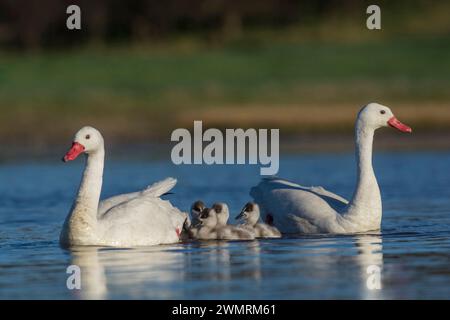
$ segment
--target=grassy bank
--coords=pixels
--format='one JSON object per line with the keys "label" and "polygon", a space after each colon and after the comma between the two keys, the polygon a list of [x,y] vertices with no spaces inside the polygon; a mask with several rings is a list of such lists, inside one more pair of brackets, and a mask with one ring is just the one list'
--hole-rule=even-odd
{"label": "grassy bank", "polygon": [[359,106],[370,101],[378,101],[392,106],[401,117],[423,130],[450,128],[450,41],[448,37],[422,39],[380,40],[369,42],[352,42],[332,43],[276,41],[237,42],[222,48],[213,48],[200,45],[189,45],[177,47],[101,48],[61,52],[24,54],[6,53],[0,54],[0,141],[23,143],[58,143],[68,138],[80,125],[89,124],[99,127],[111,138],[124,141],[163,138],[176,127],[191,127],[194,119],[205,121],[205,126],[231,127],[241,126],[278,127],[294,134],[305,132],[335,132],[350,129]]}

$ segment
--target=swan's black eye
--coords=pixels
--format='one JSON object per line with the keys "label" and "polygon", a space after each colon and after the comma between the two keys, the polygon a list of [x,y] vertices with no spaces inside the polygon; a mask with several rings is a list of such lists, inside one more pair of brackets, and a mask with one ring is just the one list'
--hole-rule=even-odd
{"label": "swan's black eye", "polygon": [[85,137],[86,139],[90,139],[90,135],[88,133]]}
{"label": "swan's black eye", "polygon": [[387,112],[385,110],[381,110],[380,112],[381,114],[385,114]]}

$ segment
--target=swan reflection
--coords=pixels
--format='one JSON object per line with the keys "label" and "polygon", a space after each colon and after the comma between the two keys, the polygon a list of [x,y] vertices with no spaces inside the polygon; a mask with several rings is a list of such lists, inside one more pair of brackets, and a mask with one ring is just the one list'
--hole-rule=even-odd
{"label": "swan reflection", "polygon": [[83,299],[101,299],[120,298],[143,299],[278,299],[288,296],[294,299],[309,297],[317,299],[326,298],[346,299],[351,298],[373,299],[386,298],[382,289],[376,289],[375,282],[369,279],[373,274],[373,270],[383,270],[383,257],[382,238],[380,234],[347,236],[311,236],[293,239],[250,241],[205,241],[171,245],[131,249],[120,249],[89,247],[73,248],[71,254],[71,264],[78,265],[81,269],[81,290],[73,290],[75,297]]}
{"label": "swan reflection", "polygon": [[355,240],[358,251],[357,260],[361,270],[361,298],[366,299],[376,299],[387,298],[382,296],[383,256],[382,236],[378,234],[373,235],[358,235]]}
{"label": "swan reflection", "polygon": [[383,290],[370,290],[367,286],[368,277],[367,268],[371,266],[377,266],[382,272],[383,266],[382,237],[377,235],[334,236],[328,235],[304,236],[300,238],[284,239],[280,242],[275,241],[263,249],[260,268],[262,272],[261,277],[270,291],[266,298],[276,299],[286,297],[288,293],[292,299],[312,298],[317,299],[375,299],[382,298]]}
{"label": "swan reflection", "polygon": [[77,247],[71,249],[71,264],[79,266],[81,270],[81,290],[72,290],[75,298],[86,299],[130,298],[135,299],[179,299],[183,298],[194,299],[205,293],[203,285],[208,284],[208,293],[210,298],[224,292],[224,288],[235,278],[248,278],[256,281],[261,277],[258,242],[254,241],[247,242],[205,241],[174,245],[129,249],[121,249],[90,247]]}
{"label": "swan reflection", "polygon": [[155,247],[134,249],[117,249],[90,247],[72,249],[72,256],[71,263],[81,268],[81,289],[75,297],[83,299],[104,299],[113,297],[134,299],[143,298],[173,299],[175,292],[166,284],[181,283],[183,279],[183,255],[176,246],[159,246]]}

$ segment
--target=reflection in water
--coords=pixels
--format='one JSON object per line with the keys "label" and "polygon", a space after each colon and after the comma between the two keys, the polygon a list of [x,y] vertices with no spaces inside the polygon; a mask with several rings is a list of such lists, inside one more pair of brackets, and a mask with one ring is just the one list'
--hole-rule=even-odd
{"label": "reflection in water", "polygon": [[[200,294],[204,294],[204,288],[186,287],[185,282],[189,281],[201,285],[207,282],[231,283],[235,278],[246,278],[258,280],[261,273],[259,269],[259,249],[258,242],[237,243],[222,241],[208,241],[181,245],[151,247],[131,249],[120,249],[89,247],[76,247],[71,250],[71,264],[78,265],[81,270],[81,290],[74,290],[74,297],[84,299],[105,299],[113,297],[165,299],[173,299],[180,298],[195,299]],[[213,286],[208,293],[212,297],[218,288]],[[238,244],[240,250],[235,250]],[[246,249],[242,251],[243,244]],[[229,249],[234,246],[234,250]],[[241,258],[245,257],[245,261]]]}
{"label": "reflection in water", "polygon": [[[192,250],[185,255],[185,260],[187,273],[186,277],[192,280],[200,280],[204,279],[211,280],[232,280],[233,278],[248,277],[252,279],[258,279],[261,273],[260,270],[259,241],[253,241],[231,242],[223,241],[192,242],[191,246]],[[198,254],[199,250],[202,254]]]}
{"label": "reflection in water", "polygon": [[[247,242],[196,242],[166,246],[123,250],[107,248],[74,248],[70,255],[59,247],[57,241],[62,223],[73,200],[73,192],[79,179],[79,163],[69,167],[43,163],[1,164],[0,174],[8,184],[1,184],[0,201],[3,205],[0,209],[1,240],[0,269],[0,298],[36,299],[108,298],[247,299],[354,299],[363,298],[442,299],[449,298],[450,278],[449,264],[450,254],[450,152],[378,154],[375,163],[384,198],[383,235],[320,235]],[[245,166],[222,166],[211,168],[207,166],[167,166],[166,162],[112,161],[106,169],[105,196],[138,189],[148,184],[149,176],[153,182],[176,173],[180,182],[170,200],[179,208],[189,208],[193,200],[201,196],[205,202],[212,203],[219,199],[229,204],[232,211],[241,209],[241,205],[248,201],[248,189],[257,182],[259,169]],[[327,181],[327,187],[349,196],[353,190],[353,179],[348,179],[348,173],[354,171],[354,155],[350,154],[283,156],[283,175],[290,180],[311,184],[317,181]],[[82,291],[66,289],[66,267],[73,263],[82,266]],[[383,285],[381,290],[368,290],[367,285],[367,266],[381,265]],[[212,185],[208,179],[198,179],[213,174],[215,178]],[[398,188],[398,180],[403,181],[402,188]]]}
{"label": "reflection in water", "polygon": [[79,292],[82,299],[103,299],[108,298],[111,293],[115,296],[126,296],[130,298],[144,298],[148,293],[150,287],[158,290],[155,292],[151,292],[154,298],[169,299],[173,298],[170,288],[163,288],[165,283],[176,283],[182,281],[183,276],[182,272],[181,253],[164,250],[160,248],[117,249],[90,247],[73,249],[71,263],[78,265],[81,269],[81,278],[82,288]]}
{"label": "reflection in water", "polygon": [[281,243],[274,240],[240,242],[214,241],[194,242],[169,246],[161,246],[131,249],[120,249],[89,247],[73,249],[71,263],[80,266],[82,274],[82,288],[75,297],[83,299],[130,298],[173,299],[251,298],[278,298],[291,291],[291,295],[286,298],[296,298],[296,294],[322,298],[330,298],[329,294],[336,298],[348,298],[354,296],[356,290],[358,298],[371,299],[382,298],[382,290],[370,289],[367,285],[368,276],[367,268],[371,266],[383,267],[382,240],[381,235],[359,235],[346,237],[329,237],[297,239],[287,239]]}
{"label": "reflection in water", "polygon": [[[357,261],[361,270],[361,298],[366,299],[374,299],[387,298],[382,296],[383,262],[383,255],[382,250],[383,248],[381,235],[358,235],[355,240],[358,250]],[[381,281],[380,286],[376,286],[379,279]]]}
{"label": "reflection in water", "polygon": [[72,255],[71,264],[79,266],[81,270],[81,290],[74,290],[73,293],[77,295],[77,297],[84,299],[103,299],[107,298],[107,293],[106,278],[103,265],[99,261],[98,247],[81,247],[72,251]]}
{"label": "reflection in water", "polygon": [[[270,276],[285,281],[276,287],[282,287],[278,293],[272,289],[274,295],[285,296],[287,292],[291,292],[290,298],[307,297],[330,299],[330,298],[340,299],[359,298],[372,299],[381,298],[382,290],[370,290],[367,286],[368,275],[366,270],[370,266],[378,266],[382,271],[383,263],[382,240],[380,235],[356,235],[352,236],[306,236],[301,239],[287,239],[279,249],[273,243],[270,249],[271,261],[264,261],[262,269],[267,269],[276,265],[275,271],[270,272]],[[265,271],[265,277],[269,276]],[[285,243],[290,240],[292,243]]]}

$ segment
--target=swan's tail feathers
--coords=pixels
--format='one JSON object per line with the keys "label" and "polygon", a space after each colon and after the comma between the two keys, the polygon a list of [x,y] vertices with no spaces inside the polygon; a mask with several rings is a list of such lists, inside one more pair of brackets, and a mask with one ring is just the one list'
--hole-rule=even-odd
{"label": "swan's tail feathers", "polygon": [[177,181],[176,179],[170,177],[155,183],[149,186],[141,192],[145,195],[149,195],[155,197],[159,197],[165,194],[168,194],[171,189],[176,185]]}

